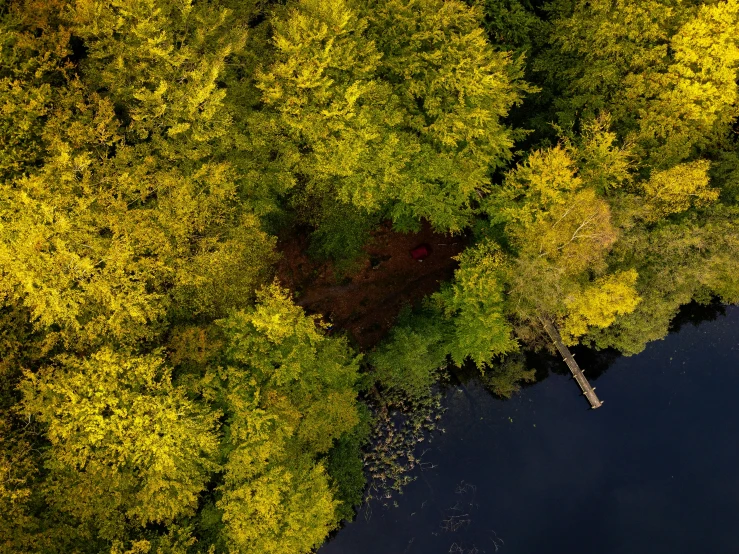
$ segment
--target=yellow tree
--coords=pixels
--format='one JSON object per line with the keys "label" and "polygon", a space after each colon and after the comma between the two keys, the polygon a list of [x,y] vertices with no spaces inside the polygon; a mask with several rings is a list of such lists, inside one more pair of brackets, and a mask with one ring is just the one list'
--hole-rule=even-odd
{"label": "yellow tree", "polygon": [[636,291],[637,272],[633,269],[601,277],[570,296],[566,297],[564,301],[568,311],[562,331],[565,342],[574,343],[577,338],[585,334],[590,327],[606,328],[615,322],[618,315],[624,315],[633,312],[641,300]]}
{"label": "yellow tree", "polygon": [[27,416],[36,418],[46,427],[46,435],[51,445],[46,458],[46,468],[49,474],[45,487],[47,502],[96,528],[100,537],[110,540],[124,538],[129,525],[145,525],[153,522],[170,523],[176,518],[194,513],[198,503],[198,497],[218,466],[214,461],[218,446],[215,430],[218,415],[189,399],[185,390],[174,386],[171,381],[171,371],[157,355],[131,356],[104,348],[84,360],[64,355],[35,375],[29,372],[21,386],[23,393],[22,410]]}
{"label": "yellow tree", "polygon": [[595,0],[597,1],[555,2],[550,39],[553,48],[537,62],[538,67],[550,76],[552,86],[563,89],[556,102],[562,123],[568,126],[583,115],[587,119],[604,110],[612,114],[620,138],[634,140],[640,157],[650,166],[663,170],[689,159],[717,142],[728,133],[731,123],[738,113],[736,80],[739,67],[739,6],[735,0],[696,4],[671,0],[653,0],[641,2]]}
{"label": "yellow tree", "polygon": [[56,0],[43,1],[27,0],[3,6],[4,17],[0,18],[0,34],[2,42],[0,48],[0,176],[3,180],[17,177],[41,164],[44,156],[44,146],[42,137],[44,120],[52,113],[54,103],[64,96],[64,88],[57,85],[65,80],[72,66],[71,62],[65,60],[71,53],[69,42],[71,31],[61,18],[63,3]]}
{"label": "yellow tree", "polygon": [[611,221],[609,204],[597,195],[593,187],[587,186],[577,174],[578,169],[569,153],[561,145],[547,150],[534,151],[524,163],[509,173],[506,180],[504,197],[508,203],[501,206],[502,215],[508,220],[507,230],[522,256],[545,258],[557,271],[567,275],[574,275],[589,269],[601,268],[604,257],[617,238],[617,232]]}
{"label": "yellow tree", "polygon": [[[521,324],[516,329],[520,339],[531,339],[537,334],[538,318],[544,316],[566,324],[566,334],[577,337],[585,333],[589,326],[605,327],[615,322],[615,316],[632,312],[636,308],[635,271],[611,273],[607,257],[618,240],[619,231],[613,223],[610,205],[597,191],[604,194],[630,180],[628,153],[612,145],[613,136],[597,121],[584,137],[547,150],[535,151],[521,164],[507,175],[503,193],[491,199],[488,209],[495,221],[504,223],[506,236],[515,250],[513,258],[501,267],[500,275],[509,286],[506,308]],[[621,164],[613,168],[601,168],[599,163],[614,159]],[[575,158],[587,168],[580,173]]]}
{"label": "yellow tree", "polygon": [[495,52],[479,27],[480,13],[458,1],[427,0],[350,3],[343,0],[302,0],[275,22],[276,61],[261,73],[258,84],[269,112],[257,120],[256,133],[262,132],[282,143],[274,151],[275,164],[291,184],[315,195],[331,195],[366,212],[386,211],[400,227],[412,227],[425,217],[437,228],[458,231],[469,224],[473,199],[489,187],[488,171],[509,159],[514,134],[500,121],[527,88],[520,81],[521,68],[507,53]]}
{"label": "yellow tree", "polygon": [[719,190],[709,186],[709,172],[710,162],[706,160],[696,161],[677,165],[667,170],[653,172],[648,180],[640,183],[644,196],[645,203],[643,207],[643,211],[647,221],[656,221],[668,215],[686,211],[692,206],[705,206],[717,200],[719,196]]}
{"label": "yellow tree", "polygon": [[[240,205],[236,174],[224,156],[229,118],[222,101],[225,93],[215,84],[226,57],[243,43],[243,32],[224,30],[226,12],[195,9],[187,3],[131,2],[78,2],[62,13],[70,30],[83,39],[89,54],[81,66],[68,68],[66,60],[57,60],[58,99],[46,109],[42,128],[38,129],[44,164],[2,183],[3,197],[0,207],[0,271],[5,277],[0,287],[3,295],[28,307],[39,328],[53,328],[68,345],[95,345],[107,339],[132,344],[142,338],[153,338],[162,330],[168,316],[224,315],[228,307],[247,305],[253,299],[253,290],[265,277],[273,242],[260,228],[259,221]],[[55,58],[39,54],[47,65]],[[203,48],[210,52],[201,60]],[[173,299],[179,311],[173,314]]]}
{"label": "yellow tree", "polygon": [[643,156],[655,167],[665,168],[685,159],[721,139],[738,115],[739,88],[736,83],[739,69],[739,3],[735,0],[703,4],[677,30],[670,40],[671,62],[662,75],[652,77],[642,76],[649,102],[639,109],[639,129],[637,139],[644,150]]}
{"label": "yellow tree", "polygon": [[358,359],[353,356],[344,339],[326,337],[317,318],[305,315],[300,307],[294,305],[287,292],[274,285],[261,291],[256,306],[250,310],[237,312],[220,322],[226,341],[225,367],[209,370],[207,392],[224,408],[227,417],[225,474],[218,506],[223,512],[224,534],[231,547],[239,551],[291,554],[305,553],[316,547],[336,524],[337,502],[322,462],[317,462],[317,456],[327,452],[337,438],[353,429],[359,420],[356,404]]}

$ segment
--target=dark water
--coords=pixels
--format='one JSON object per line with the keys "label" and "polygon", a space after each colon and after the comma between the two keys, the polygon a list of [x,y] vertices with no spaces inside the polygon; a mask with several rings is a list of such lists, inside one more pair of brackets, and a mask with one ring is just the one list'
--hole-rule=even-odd
{"label": "dark water", "polygon": [[593,382],[605,403],[602,409],[590,411],[576,384],[564,375],[552,375],[506,402],[494,398],[474,382],[450,389],[442,425],[447,432],[435,434],[423,461],[436,466],[419,472],[417,478],[398,499],[399,507],[388,509],[376,504],[363,508],[356,519],[319,550],[319,554],[515,554],[648,554],[675,553],[708,554],[739,553],[739,307],[727,307],[724,315],[693,327],[684,316],[681,328],[662,341],[653,343],[639,356],[617,359]]}

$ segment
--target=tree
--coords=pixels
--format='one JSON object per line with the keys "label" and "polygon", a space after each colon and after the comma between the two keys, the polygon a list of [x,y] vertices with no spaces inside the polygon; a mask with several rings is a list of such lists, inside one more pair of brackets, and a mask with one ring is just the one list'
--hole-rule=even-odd
{"label": "tree", "polygon": [[0,121],[0,176],[3,180],[21,176],[28,171],[33,171],[42,163],[44,150],[42,137],[44,120],[52,112],[54,103],[64,94],[58,85],[66,79],[71,63],[64,61],[70,53],[69,43],[70,31],[58,17],[63,4],[55,1],[43,2],[26,1],[8,7],[0,22],[0,105],[2,109]]}
{"label": "tree", "polygon": [[225,349],[225,367],[209,370],[210,393],[224,408],[227,415],[225,479],[218,506],[222,511],[226,537],[233,548],[243,551],[257,551],[269,553],[306,553],[319,544],[336,522],[336,503],[324,466],[316,457],[327,452],[338,438],[352,431],[360,421],[356,406],[358,359],[351,354],[344,339],[323,336],[318,318],[305,315],[300,307],[294,305],[286,292],[275,284],[259,292],[257,305],[252,309],[235,313],[220,323],[227,341]]}
{"label": "tree", "polygon": [[728,131],[733,121],[739,114],[737,104],[739,89],[736,84],[739,64],[739,4],[735,0],[700,5],[696,13],[681,26],[670,40],[671,59],[663,78],[655,81],[659,89],[648,92],[654,99],[640,111],[640,128],[638,138],[646,151],[644,155],[653,166],[665,168],[691,157],[695,151],[703,151],[709,146],[717,143]]}
{"label": "tree", "polygon": [[596,270],[601,267],[605,256],[617,238],[617,232],[611,221],[610,207],[606,201],[598,197],[593,187],[587,185],[577,173],[575,162],[564,148],[558,146],[550,149],[534,151],[525,162],[507,174],[504,191],[493,199],[488,209],[495,219],[507,221],[506,231],[519,252],[519,257],[543,257],[559,271],[568,275],[576,275],[590,268]]}
{"label": "tree", "polygon": [[332,497],[329,481],[322,465],[303,467],[286,465],[274,465],[248,480],[241,481],[233,470],[226,474],[226,489],[220,504],[224,512],[223,516],[229,543],[236,551],[256,551],[273,554],[307,553],[320,544],[335,524],[336,501]]}
{"label": "tree", "polygon": [[543,21],[534,13],[531,2],[527,1],[511,0],[500,1],[494,0],[485,0],[480,2],[484,12],[483,26],[493,44],[501,48],[527,52],[532,49],[535,38],[542,31]]}
{"label": "tree", "polygon": [[582,340],[599,348],[616,348],[629,355],[641,352],[649,341],[658,340],[666,336],[671,321],[681,306],[695,298],[704,302],[716,294],[727,303],[736,302],[739,297],[739,281],[736,270],[736,257],[739,250],[736,207],[728,207],[718,204],[707,209],[703,213],[687,212],[675,221],[667,220],[648,230],[640,226],[634,228],[624,235],[613,250],[611,264],[615,268],[635,268],[639,274],[636,289],[641,300],[632,313],[617,317],[613,325],[605,329],[591,328]]}
{"label": "tree", "polygon": [[654,172],[649,179],[641,184],[646,203],[645,210],[645,216],[648,221],[655,221],[668,215],[683,212],[693,206],[704,206],[716,200],[719,195],[719,189],[709,188],[709,178],[708,171],[711,163],[706,160],[698,160],[694,162],[677,165],[667,170]]}
{"label": "tree", "polygon": [[128,137],[133,142],[148,140],[147,150],[168,159],[191,163],[222,152],[228,142],[229,114],[222,106],[226,91],[218,88],[218,80],[228,56],[244,47],[245,31],[239,24],[228,24],[229,11],[215,6],[200,6],[191,1],[153,0],[115,0],[106,3],[94,0],[74,2],[68,15],[75,33],[84,40],[87,54],[81,65],[85,80],[92,91],[106,90],[109,100],[122,111]]}
{"label": "tree", "polygon": [[404,141],[411,140],[419,145],[408,167],[407,176],[398,183],[400,200],[390,212],[396,220],[425,217],[437,228],[458,231],[469,222],[471,202],[489,188],[488,171],[501,166],[508,160],[515,136],[501,121],[530,88],[521,81],[522,69],[521,59],[514,60],[509,53],[493,51],[479,26],[482,13],[457,1],[427,0],[389,0],[376,4],[367,13],[370,22],[369,35],[382,53],[380,72],[392,86],[393,94],[401,104]]}
{"label": "tree", "polygon": [[[613,145],[614,136],[607,130],[607,118],[590,123],[584,136],[565,140],[563,145],[536,151],[507,175],[503,191],[490,199],[487,208],[495,223],[503,223],[505,234],[514,250],[511,261],[501,266],[499,279],[509,287],[505,310],[517,320],[516,333],[521,340],[532,341],[540,335],[539,318],[543,316],[564,324],[564,336],[572,342],[585,333],[589,326],[607,327],[616,321],[616,316],[633,312],[639,300],[635,287],[637,273],[632,269],[618,272],[609,267],[609,256],[617,241],[620,231],[613,222],[610,204],[601,195],[613,195],[623,184],[631,182],[629,151]],[[576,159],[584,165],[584,171],[579,171]]]}
{"label": "tree", "polygon": [[13,435],[9,421],[3,417],[0,421],[0,552],[28,551],[37,547],[39,542],[36,536],[36,525],[29,506],[32,494],[32,487],[37,468],[31,453],[31,446],[28,441]]}
{"label": "tree", "polygon": [[443,317],[451,319],[453,331],[453,338],[447,338],[448,349],[453,361],[460,365],[468,358],[480,366],[490,363],[494,357],[509,353],[518,349],[518,344],[512,336],[512,329],[506,320],[504,313],[503,281],[500,274],[505,257],[495,243],[485,242],[468,249],[459,256],[460,268],[455,272],[454,281],[432,298],[440,304]]}
{"label": "tree", "polygon": [[402,392],[412,399],[426,397],[440,370],[446,366],[448,355],[457,366],[471,360],[481,368],[492,363],[493,359],[518,350],[518,344],[512,335],[512,328],[506,319],[504,308],[504,283],[502,279],[505,258],[499,247],[490,240],[467,249],[459,256],[460,266],[455,272],[453,281],[443,285],[441,291],[428,298],[423,308],[415,313],[409,310],[402,314],[388,337],[369,357],[376,379],[385,387]]}
{"label": "tree", "polygon": [[633,145],[628,143],[620,145],[617,134],[611,130],[612,124],[612,117],[604,111],[596,119],[582,121],[582,130],[579,136],[566,138],[565,143],[568,154],[578,166],[578,174],[582,181],[592,187],[602,196],[612,196],[616,191],[621,190],[633,181],[633,175],[635,156],[633,152]]}
{"label": "tree", "polygon": [[618,315],[632,313],[640,301],[635,289],[638,273],[632,269],[627,271],[605,276],[588,285],[577,294],[564,299],[569,312],[562,331],[566,341],[573,345],[574,340],[586,333],[590,326],[605,328],[614,323]]}
{"label": "tree", "polygon": [[438,370],[446,366],[449,349],[450,336],[455,332],[449,322],[440,317],[439,311],[428,306],[417,314],[408,310],[401,314],[389,335],[370,355],[369,362],[374,369],[373,376],[382,386],[399,391],[412,398],[420,398],[428,396],[430,388],[437,379]]}
{"label": "tree", "polygon": [[[228,119],[216,81],[224,59],[243,42],[240,33],[223,31],[225,12],[203,12],[182,3],[166,3],[158,7],[151,1],[73,4],[66,25],[84,41],[88,54],[75,76],[65,60],[56,60],[62,93],[48,110],[39,143],[43,148],[44,167],[3,183],[4,197],[0,209],[0,269],[7,277],[1,286],[4,295],[27,306],[40,329],[56,328],[65,343],[94,346],[107,339],[133,344],[161,333],[168,317],[184,313],[223,316],[227,307],[247,305],[253,298],[252,290],[266,277],[273,240],[260,229],[261,223],[239,204],[234,172],[223,156]],[[203,48],[210,54],[201,61]]]}
{"label": "tree", "polygon": [[480,379],[484,386],[490,389],[493,394],[505,399],[509,399],[515,394],[520,391],[522,382],[531,382],[535,381],[535,370],[529,369],[526,362],[524,353],[516,353],[505,357],[500,362],[492,364],[481,372]]}
{"label": "tree", "polygon": [[551,86],[563,88],[562,95],[556,101],[563,126],[567,127],[582,115],[587,119],[604,110],[613,116],[619,136],[635,141],[641,159],[651,167],[665,169],[694,157],[725,135],[738,112],[736,107],[737,89],[735,82],[739,65],[737,42],[739,26],[739,11],[735,0],[702,5],[663,0],[636,4],[620,1],[614,4],[605,1],[583,2],[566,0],[552,5],[551,51],[538,61],[538,68],[549,75]]}
{"label": "tree", "polygon": [[35,417],[46,426],[46,436],[51,445],[45,465],[50,474],[46,500],[82,520],[97,527],[101,536],[108,539],[120,539],[127,523],[143,525],[151,522],[170,523],[177,517],[194,513],[201,492],[218,466],[215,461],[218,442],[215,432],[218,415],[190,400],[185,391],[172,385],[171,372],[157,355],[131,356],[105,348],[84,360],[65,355],[36,374],[28,373],[21,386],[23,393],[22,409],[27,416]]}
{"label": "tree", "polygon": [[275,63],[260,75],[259,84],[265,104],[275,111],[274,121],[285,144],[277,155],[278,163],[292,175],[291,183],[301,184],[311,194],[335,194],[342,201],[369,212],[387,211],[400,227],[415,226],[420,218],[427,218],[436,228],[458,231],[469,223],[472,199],[488,187],[488,171],[510,157],[513,136],[500,121],[526,88],[519,80],[520,68],[504,53],[494,52],[477,26],[480,14],[459,2],[423,1],[391,1],[354,8],[342,0],[323,2],[304,0],[275,24],[275,43],[278,53]]}

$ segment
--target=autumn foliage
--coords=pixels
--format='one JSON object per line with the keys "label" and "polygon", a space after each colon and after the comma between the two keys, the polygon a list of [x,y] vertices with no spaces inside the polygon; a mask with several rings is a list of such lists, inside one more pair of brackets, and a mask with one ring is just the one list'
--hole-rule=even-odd
{"label": "autumn foliage", "polygon": [[[520,350],[548,346],[539,322],[543,316],[557,324],[565,341],[634,354],[665,334],[679,307],[692,300],[739,302],[739,88],[739,4],[734,0],[708,2],[559,0],[547,3],[440,0],[69,0],[7,0],[0,7],[0,552],[221,553],[306,554],[319,546],[363,497],[368,437],[381,437],[389,400],[421,407],[446,368],[472,362],[491,391],[506,398],[534,376]],[[277,236],[287,231],[310,234],[310,255],[329,260],[348,278],[372,231],[383,223],[405,233],[424,226],[465,239],[454,277],[418,305],[407,307],[380,345],[362,353],[320,314],[305,313],[294,293],[276,281]]]}

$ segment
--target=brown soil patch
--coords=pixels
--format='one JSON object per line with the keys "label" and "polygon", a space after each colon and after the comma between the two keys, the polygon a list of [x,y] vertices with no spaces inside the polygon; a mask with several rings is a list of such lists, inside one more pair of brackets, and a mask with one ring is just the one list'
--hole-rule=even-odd
{"label": "brown soil patch", "polygon": [[[278,249],[282,255],[277,271],[279,281],[295,293],[296,303],[305,308],[307,313],[319,313],[337,329],[348,331],[362,349],[371,348],[387,333],[404,305],[417,303],[424,297],[438,290],[441,282],[450,279],[458,265],[452,258],[463,250],[466,242],[464,237],[453,237],[433,232],[426,222],[419,233],[404,234],[393,231],[389,222],[372,233],[372,237],[365,249],[367,258],[358,263],[357,269],[344,276],[339,283],[331,263],[312,260],[307,256],[308,234],[294,231],[278,241]],[[422,261],[414,260],[409,252],[420,245],[430,246],[430,254]]]}

